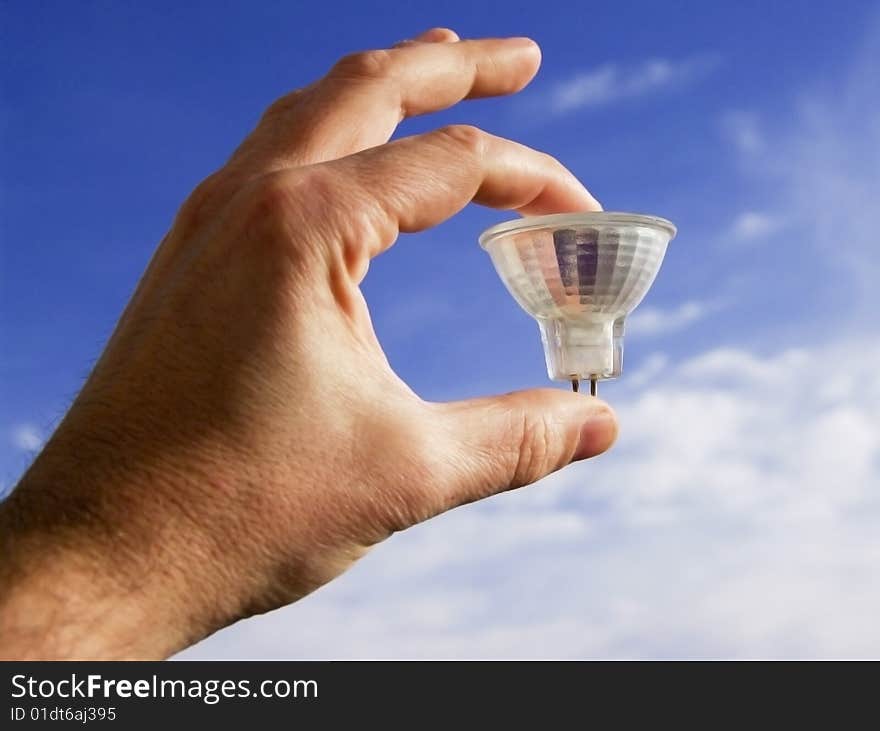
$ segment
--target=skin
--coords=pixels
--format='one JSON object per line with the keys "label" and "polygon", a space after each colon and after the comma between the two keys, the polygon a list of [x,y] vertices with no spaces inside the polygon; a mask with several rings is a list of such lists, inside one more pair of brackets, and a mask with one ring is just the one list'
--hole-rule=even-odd
{"label": "skin", "polygon": [[360,287],[371,258],[393,245],[400,232],[416,232],[439,224],[471,201],[528,215],[601,208],[577,179],[552,157],[471,127],[454,126],[388,143],[401,119],[449,107],[464,99],[516,93],[533,78],[541,61],[538,46],[529,39],[460,40],[450,29],[432,29],[412,41],[344,58],[321,80],[276,101],[224,167],[201,183],[184,203],[143,276],[100,359],[63,421],[0,511],[0,656],[7,658],[164,658],[237,620],[294,602],[337,576],[386,537],[454,507],[533,482],[549,473],[608,449],[618,430],[611,410],[598,399],[557,389],[540,389],[453,403],[430,403],[421,399],[392,371],[377,340]]}

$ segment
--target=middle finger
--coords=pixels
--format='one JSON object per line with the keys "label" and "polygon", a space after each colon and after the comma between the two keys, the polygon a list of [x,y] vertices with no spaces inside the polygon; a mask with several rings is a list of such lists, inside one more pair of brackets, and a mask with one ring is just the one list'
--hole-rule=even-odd
{"label": "middle finger", "polygon": [[260,124],[238,152],[236,157],[245,157],[249,166],[263,172],[290,166],[316,163],[339,158],[386,142],[403,118],[447,108],[464,99],[510,94],[519,91],[534,77],[540,63],[540,49],[527,37],[450,42],[408,44],[394,49],[363,52],[342,58],[323,79],[310,87],[281,98],[270,107]]}

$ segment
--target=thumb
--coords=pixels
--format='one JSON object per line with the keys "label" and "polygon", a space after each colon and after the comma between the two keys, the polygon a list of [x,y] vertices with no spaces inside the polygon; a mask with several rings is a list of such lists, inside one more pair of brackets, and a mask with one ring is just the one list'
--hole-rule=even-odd
{"label": "thumb", "polygon": [[448,433],[455,442],[454,474],[447,484],[453,494],[445,496],[448,502],[456,505],[474,501],[505,490],[529,484],[573,462],[600,454],[612,445],[617,435],[617,422],[613,412],[608,405],[594,397],[552,389],[536,389],[497,396],[445,404],[443,418]]}

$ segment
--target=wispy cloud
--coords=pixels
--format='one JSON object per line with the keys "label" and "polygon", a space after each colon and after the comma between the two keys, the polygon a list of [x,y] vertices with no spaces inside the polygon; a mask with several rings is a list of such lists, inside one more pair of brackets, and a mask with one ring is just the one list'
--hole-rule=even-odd
{"label": "wispy cloud", "polygon": [[815,242],[814,252],[828,261],[831,267],[842,269],[856,289],[867,317],[874,323],[880,302],[880,259],[877,255],[877,234],[876,209],[880,193],[880,88],[876,83],[877,69],[880,64],[880,22],[873,38],[839,98],[834,91],[807,99],[800,108],[804,121],[803,127],[790,143],[780,145],[777,166],[781,171],[782,187],[788,194],[793,218],[799,221]]}
{"label": "wispy cloud", "polygon": [[659,58],[647,60],[636,66],[628,67],[612,63],[582,72],[564,81],[557,83],[551,92],[551,108],[557,113],[565,113],[578,109],[599,107],[626,100],[680,89],[703,78],[711,72],[719,61],[716,56],[701,55],[678,60]]}
{"label": "wispy cloud", "polygon": [[733,221],[730,227],[728,239],[737,243],[749,243],[762,240],[782,230],[785,226],[786,222],[783,216],[765,211],[749,210],[740,213]]}
{"label": "wispy cloud", "polygon": [[730,112],[722,117],[722,134],[734,143],[740,164],[750,183],[751,194],[767,201],[767,208],[745,212],[734,222],[729,238],[745,241],[756,240],[785,228],[793,234],[773,242],[779,254],[788,246],[793,259],[802,260],[808,246],[812,262],[822,261],[824,278],[842,277],[853,294],[848,304],[847,321],[853,322],[853,306],[858,304],[861,318],[875,320],[880,300],[880,260],[876,255],[876,203],[880,198],[880,95],[876,81],[876,70],[880,61],[880,22],[874,22],[850,72],[827,87],[810,90],[794,102],[782,123],[746,110]]}
{"label": "wispy cloud", "polygon": [[679,331],[693,324],[719,309],[721,304],[717,302],[689,301],[670,309],[663,309],[655,307],[638,308],[627,321],[627,332],[641,337],[647,337],[664,335]]}
{"label": "wispy cloud", "polygon": [[721,129],[725,139],[732,143],[737,151],[746,155],[758,154],[765,149],[765,141],[763,132],[760,125],[758,115],[753,112],[745,110],[732,110],[723,115],[721,121]]}
{"label": "wispy cloud", "polygon": [[627,376],[626,383],[629,388],[636,390],[642,388],[647,385],[663,373],[670,366],[670,357],[665,353],[654,353],[647,358],[637,370],[630,372]]}
{"label": "wispy cloud", "polygon": [[31,424],[20,424],[13,428],[10,435],[12,444],[18,449],[29,452],[35,451],[39,449],[44,441],[39,429]]}

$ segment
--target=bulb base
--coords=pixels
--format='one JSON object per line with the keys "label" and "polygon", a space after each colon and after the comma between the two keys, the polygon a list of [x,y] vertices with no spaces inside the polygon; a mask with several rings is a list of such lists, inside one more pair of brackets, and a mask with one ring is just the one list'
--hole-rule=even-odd
{"label": "bulb base", "polygon": [[622,368],[624,333],[624,316],[614,320],[586,320],[542,319],[538,321],[543,344],[548,374],[552,380],[564,381],[614,378],[620,375]]}

